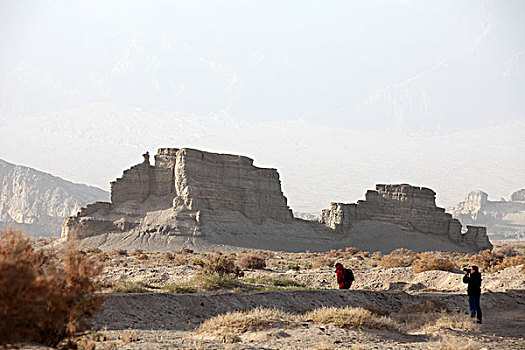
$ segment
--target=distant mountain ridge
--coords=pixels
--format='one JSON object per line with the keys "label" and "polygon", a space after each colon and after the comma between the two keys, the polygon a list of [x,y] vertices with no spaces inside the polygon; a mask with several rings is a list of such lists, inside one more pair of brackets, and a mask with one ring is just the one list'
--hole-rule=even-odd
{"label": "distant mountain ridge", "polygon": [[28,167],[12,164],[0,159],[0,227],[4,228],[10,226],[23,229],[24,233],[38,235],[56,235],[60,233],[62,220],[66,217],[74,214],[84,205],[99,200],[105,200],[109,199],[109,193],[99,188],[82,184],[77,184],[60,178]]}
{"label": "distant mountain ridge", "polygon": [[513,239],[525,239],[525,188],[513,193],[510,200],[501,199],[497,201],[492,201],[488,199],[488,193],[479,190],[471,191],[465,199],[454,207],[446,210],[465,225],[477,225],[486,226],[490,239],[502,240]]}

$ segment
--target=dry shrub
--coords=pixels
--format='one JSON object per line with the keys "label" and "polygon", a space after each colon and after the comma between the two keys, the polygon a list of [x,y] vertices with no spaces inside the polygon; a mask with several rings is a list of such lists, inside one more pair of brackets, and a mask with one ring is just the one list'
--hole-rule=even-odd
{"label": "dry shrub", "polygon": [[136,248],[131,254],[131,255],[138,256],[142,254],[144,252],[140,249]]}
{"label": "dry shrub", "polygon": [[370,257],[370,253],[366,251],[362,251],[364,252],[358,252],[354,254],[354,257],[359,257],[363,259]]}
{"label": "dry shrub", "polygon": [[141,254],[137,256],[136,259],[141,260],[148,260],[148,256],[145,254]]}
{"label": "dry shrub", "polygon": [[403,248],[399,248],[386,255],[381,258],[381,265],[386,268],[399,267],[406,267],[412,265],[413,261],[415,257],[415,253],[410,250]]}
{"label": "dry shrub", "polygon": [[381,260],[381,259],[383,256],[382,252],[378,251],[374,252],[373,252],[371,256],[373,258],[371,259],[377,260]]}
{"label": "dry shrub", "polygon": [[326,253],[327,258],[328,257],[338,258],[346,256],[345,255],[345,253],[340,249],[337,250],[333,249]]}
{"label": "dry shrub", "polygon": [[345,250],[346,253],[350,255],[354,255],[359,252],[359,249],[358,249],[354,247],[347,247]]}
{"label": "dry shrub", "polygon": [[84,251],[87,253],[95,254],[99,254],[103,252],[102,251],[100,248],[98,248],[90,247],[92,248],[88,248]]}
{"label": "dry shrub", "polygon": [[509,257],[505,257],[500,265],[502,269],[513,266],[524,265],[525,263],[525,256],[523,255],[517,255],[519,256]]}
{"label": "dry shrub", "polygon": [[56,259],[53,254],[45,251],[35,251],[29,240],[19,232],[8,229],[1,233],[0,247],[0,343],[24,342],[33,341],[56,347],[62,340],[90,327],[88,321],[100,308],[103,302],[103,297],[95,293],[98,287],[95,279],[102,271],[102,265],[71,247],[59,255],[60,260]]}
{"label": "dry shrub", "polygon": [[502,255],[506,257],[514,257],[518,255],[519,255],[519,253],[515,246],[510,245],[506,245],[497,249],[496,252],[497,254]]}
{"label": "dry shrub", "polygon": [[191,249],[184,247],[180,249],[175,253],[178,254],[185,255],[192,254],[195,252]]}
{"label": "dry shrub", "polygon": [[170,261],[174,259],[174,254],[169,252],[167,252],[163,254],[163,258],[166,260]]}
{"label": "dry shrub", "polygon": [[235,256],[234,254],[224,254],[218,251],[214,251],[206,255],[203,259],[203,263],[202,267],[201,274],[217,274],[221,276],[232,274],[236,276],[242,276],[243,274],[242,270],[237,266]]}
{"label": "dry shrub", "polygon": [[437,257],[434,254],[427,252],[416,254],[413,264],[413,268],[415,273],[420,273],[420,272],[436,270],[449,271],[454,271],[457,267],[454,262],[446,258]]}
{"label": "dry shrub", "polygon": [[336,259],[324,257],[320,257],[314,261],[312,267],[314,268],[318,268],[327,266],[331,267],[334,266],[335,260]]}
{"label": "dry shrub", "polygon": [[236,342],[240,341],[239,335],[246,332],[253,331],[260,331],[275,328],[286,328],[296,323],[295,317],[279,309],[270,309],[258,307],[249,311],[238,311],[216,316],[209,319],[202,323],[196,330],[196,334],[211,335],[225,342]]}
{"label": "dry shrub", "polygon": [[[188,256],[184,255],[175,255],[172,260],[172,265],[175,266],[180,266],[189,264],[190,260]],[[196,264],[201,266],[205,263],[203,262],[199,263]]]}
{"label": "dry shrub", "polygon": [[477,254],[473,255],[470,259],[470,263],[478,266],[481,270],[485,271],[494,272],[502,269],[501,263],[503,262],[504,256],[497,253],[498,252],[488,250],[484,250]]}
{"label": "dry shrub", "polygon": [[123,331],[122,331],[119,337],[125,345],[126,344],[127,344],[140,339],[141,335],[140,333],[139,333],[135,330],[128,329]]}
{"label": "dry shrub", "polygon": [[255,252],[256,251],[242,251],[237,258],[237,263],[240,268],[245,269],[264,269],[266,266],[266,256],[259,251]]}
{"label": "dry shrub", "polygon": [[332,323],[336,326],[342,328],[359,328],[364,327],[372,329],[382,329],[397,330],[398,328],[396,323],[391,319],[384,316],[379,316],[369,310],[362,308],[357,308],[347,307],[343,308],[329,307],[323,307],[306,313],[303,317],[304,320],[313,320],[315,323],[324,324]]}
{"label": "dry shrub", "polygon": [[118,249],[120,250],[116,250],[112,252],[113,255],[122,256],[127,256],[127,250],[123,249]]}

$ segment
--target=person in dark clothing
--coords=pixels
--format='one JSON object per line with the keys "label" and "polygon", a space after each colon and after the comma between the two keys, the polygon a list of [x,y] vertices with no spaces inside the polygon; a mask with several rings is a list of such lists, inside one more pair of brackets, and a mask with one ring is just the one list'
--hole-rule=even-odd
{"label": "person in dark clothing", "polygon": [[481,274],[477,266],[472,266],[471,271],[465,271],[465,275],[463,278],[464,283],[468,284],[467,292],[469,299],[469,306],[472,318],[477,316],[477,323],[482,323],[482,311],[480,306],[481,286],[482,279]]}
{"label": "person in dark clothing", "polygon": [[348,289],[351,287],[352,281],[347,280],[345,277],[344,270],[344,266],[340,263],[335,264],[336,270],[337,282],[339,286],[339,289]]}

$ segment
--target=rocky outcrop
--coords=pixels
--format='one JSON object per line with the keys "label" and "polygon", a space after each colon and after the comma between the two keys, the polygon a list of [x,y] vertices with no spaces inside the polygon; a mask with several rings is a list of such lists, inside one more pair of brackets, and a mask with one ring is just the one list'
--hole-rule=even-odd
{"label": "rocky outcrop", "polygon": [[235,155],[210,153],[192,149],[160,148],[154,158],[154,165],[150,164],[149,153],[145,154],[142,162],[124,171],[123,175],[111,183],[111,202],[97,202],[87,206],[63,222],[63,236],[67,239],[77,238],[88,244],[97,245],[109,250],[121,246],[150,250],[171,250],[175,247],[188,246],[194,249],[224,249],[231,246],[293,251],[310,250],[325,250],[353,245],[361,249],[389,251],[401,247],[417,250],[447,250],[472,251],[491,247],[483,230],[473,227],[463,236],[461,223],[435,205],[435,194],[432,190],[408,185],[377,185],[376,191],[367,191],[365,200],[354,204],[332,203],[331,208],[324,210],[318,220],[304,220],[293,217],[282,192],[278,172],[274,169],[254,167],[252,159]]}
{"label": "rocky outcrop", "polygon": [[228,223],[235,212],[254,224],[259,224],[268,219],[285,223],[292,221],[292,215],[281,189],[279,176],[276,170],[255,167],[251,158],[225,154],[217,154],[190,149],[161,148],[155,156],[155,165],[150,165],[148,153],[144,154],[144,161],[124,171],[123,176],[111,183],[111,203],[95,203],[79,211],[77,215],[66,220],[63,225],[63,235],[67,237],[83,238],[107,232],[122,232],[134,229],[145,232],[160,232],[172,235],[199,236],[203,234],[202,221],[221,222]]}
{"label": "rocky outcrop", "polygon": [[464,200],[454,207],[446,210],[466,225],[481,225],[486,226],[488,235],[492,239],[521,239],[525,238],[525,188],[511,194],[511,200],[502,199],[498,201],[490,201],[487,193],[479,190],[471,191]]}
{"label": "rocky outcrop", "polygon": [[0,160],[0,227],[12,226],[21,228],[26,234],[45,235],[56,235],[60,233],[61,224],[64,219],[78,211],[82,206],[97,200],[104,200],[108,198],[108,193],[98,188],[70,182],[46,173],[30,168],[13,164]]}
{"label": "rocky outcrop", "polygon": [[344,233],[345,230],[351,230],[352,223],[362,220],[384,221],[400,225],[409,230],[443,236],[457,243],[464,243],[477,249],[491,249],[492,245],[487,237],[485,228],[469,226],[467,233],[462,234],[462,225],[442,208],[437,207],[435,203],[435,192],[430,189],[422,187],[415,187],[407,184],[393,185],[378,184],[375,190],[366,191],[365,200],[361,200],[354,204],[332,203],[330,208],[323,210],[319,218],[319,222],[339,233]]}

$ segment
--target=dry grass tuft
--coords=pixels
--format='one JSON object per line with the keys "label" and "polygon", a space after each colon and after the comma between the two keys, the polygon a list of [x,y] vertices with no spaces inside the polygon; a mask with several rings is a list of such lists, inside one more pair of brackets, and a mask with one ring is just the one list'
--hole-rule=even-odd
{"label": "dry grass tuft", "polygon": [[446,258],[439,257],[432,253],[427,252],[423,252],[416,255],[413,262],[413,268],[415,273],[420,273],[420,272],[436,270],[447,271],[451,272],[457,268],[456,264],[452,261]]}
{"label": "dry grass tuft", "polygon": [[486,348],[480,344],[468,339],[455,337],[447,337],[435,342],[429,343],[428,350],[480,350]]}
{"label": "dry grass tuft", "polygon": [[237,277],[229,275],[220,275],[216,273],[206,274],[197,275],[187,283],[184,287],[202,291],[214,291],[223,289],[236,290],[243,290],[248,289],[246,285],[240,281]]}
{"label": "dry grass tuft", "polygon": [[442,312],[433,321],[427,324],[423,327],[423,331],[428,334],[434,334],[443,330],[449,329],[459,331],[470,331],[479,330],[480,326],[472,321],[472,320],[468,315],[456,314]]}
{"label": "dry grass tuft", "polygon": [[119,281],[114,285],[112,286],[111,291],[111,292],[116,293],[142,293],[149,292],[148,288],[149,286],[145,283],[141,282],[125,281]]}
{"label": "dry grass tuft", "polygon": [[372,329],[383,329],[396,330],[399,328],[395,322],[391,319],[383,316],[379,316],[369,310],[362,308],[357,308],[347,307],[343,308],[327,307],[323,307],[306,313],[303,317],[304,320],[312,320],[316,323],[325,324],[332,323],[336,326],[342,328],[360,328],[364,327]]}
{"label": "dry grass tuft", "polygon": [[400,248],[391,252],[390,254],[382,256],[381,261],[381,265],[386,268],[401,267],[406,267],[412,265],[415,257],[415,253],[410,250],[404,248]]}
{"label": "dry grass tuft", "polygon": [[30,241],[19,232],[8,229],[0,234],[0,344],[24,341],[32,341],[56,347],[61,341],[89,328],[88,320],[99,310],[103,302],[103,297],[95,293],[99,286],[94,279],[101,273],[103,266],[95,259],[70,246],[64,253],[57,254],[47,251],[35,251]]}
{"label": "dry grass tuft", "polygon": [[213,317],[207,320],[196,329],[196,334],[209,335],[213,336],[225,342],[236,342],[240,341],[239,335],[249,331],[258,331],[276,328],[286,328],[295,323],[296,317],[277,309],[270,309],[258,307],[249,311],[239,311]]}

